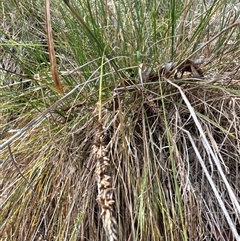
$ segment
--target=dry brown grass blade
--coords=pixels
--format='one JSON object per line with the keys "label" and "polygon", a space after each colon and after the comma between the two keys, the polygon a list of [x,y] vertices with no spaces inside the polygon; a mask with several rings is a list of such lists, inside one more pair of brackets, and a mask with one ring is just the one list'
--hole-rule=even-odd
{"label": "dry brown grass blade", "polygon": [[30,182],[25,178],[20,169],[18,166],[18,165],[15,159],[11,150],[10,144],[9,146],[8,144],[8,149],[10,157],[12,161],[12,162],[14,165],[20,176],[25,180],[29,187],[33,192],[36,196],[35,191]]}
{"label": "dry brown grass blade", "polygon": [[60,79],[57,68],[56,58],[54,48],[54,44],[53,40],[51,24],[50,17],[50,4],[49,0],[45,0],[45,10],[46,26],[47,36],[49,53],[50,65],[52,77],[54,81],[55,85],[56,88],[59,93],[63,93],[63,87],[60,81]]}

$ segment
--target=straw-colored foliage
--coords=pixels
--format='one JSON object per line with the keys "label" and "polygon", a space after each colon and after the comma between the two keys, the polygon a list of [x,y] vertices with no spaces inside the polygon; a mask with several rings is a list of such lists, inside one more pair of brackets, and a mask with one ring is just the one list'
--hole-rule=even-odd
{"label": "straw-colored foliage", "polygon": [[[44,241],[117,240],[121,241],[240,240],[240,185],[239,181],[240,163],[240,89],[239,52],[240,6],[237,1],[156,1],[83,1],[77,0],[51,1],[51,18],[52,36],[46,37],[45,10],[41,1],[1,1],[0,64],[0,140],[0,241]],[[58,93],[51,74],[56,63],[64,93]],[[56,48],[51,48],[52,57],[56,56],[56,61],[49,62],[48,46],[51,41]]]}

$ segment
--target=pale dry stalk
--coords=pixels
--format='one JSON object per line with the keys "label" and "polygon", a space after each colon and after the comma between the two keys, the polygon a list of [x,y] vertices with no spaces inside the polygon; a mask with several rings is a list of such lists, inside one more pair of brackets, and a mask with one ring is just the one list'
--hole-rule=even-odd
{"label": "pale dry stalk", "polygon": [[116,221],[113,214],[114,210],[113,206],[115,202],[113,195],[113,188],[111,184],[111,177],[107,173],[110,167],[109,158],[106,156],[107,152],[106,146],[103,143],[104,133],[102,123],[100,123],[99,126],[98,131],[96,135],[95,143],[93,144],[93,148],[94,158],[97,163],[95,174],[96,172],[96,176],[98,188],[98,195],[97,200],[101,209],[101,215],[105,231],[109,237],[109,241],[113,241],[118,240],[117,236],[116,225]]}

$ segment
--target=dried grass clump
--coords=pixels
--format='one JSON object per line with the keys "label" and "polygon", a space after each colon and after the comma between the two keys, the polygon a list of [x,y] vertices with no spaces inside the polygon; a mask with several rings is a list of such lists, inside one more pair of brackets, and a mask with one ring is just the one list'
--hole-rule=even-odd
{"label": "dried grass clump", "polygon": [[[1,26],[4,43],[0,49],[4,57],[0,64],[2,80],[2,86],[0,122],[1,126],[0,195],[0,239],[9,241],[36,240],[56,240],[71,241],[88,240],[105,241],[126,240],[130,241],[189,240],[231,241],[239,240],[240,227],[239,186],[240,149],[239,52],[239,5],[222,1],[182,1],[177,7],[175,1],[153,1],[147,4],[143,1],[97,1],[92,5],[87,1],[52,1],[51,22],[58,66],[65,93],[57,94],[50,76],[43,11],[38,0],[27,3],[7,2],[1,5],[4,22]],[[13,28],[20,21],[21,27]]]}
{"label": "dried grass clump", "polygon": [[[102,123],[98,123],[95,110],[90,116],[72,115],[76,118],[62,124],[49,120],[49,126],[55,126],[56,130],[44,131],[39,126],[27,134],[22,141],[12,145],[12,150],[22,174],[31,184],[35,191],[35,195],[20,175],[9,158],[1,164],[1,188],[3,195],[1,195],[1,235],[9,240],[33,240],[37,237],[47,240],[54,238],[64,240],[102,240],[107,236],[112,240],[183,240],[187,237],[191,240],[221,240],[221,237],[233,237],[239,229],[238,224],[239,185],[238,181],[239,165],[239,110],[238,85],[233,85],[229,89],[217,83],[210,83],[207,78],[197,82],[190,79],[171,81],[163,78],[156,82],[144,83],[144,89],[138,83],[124,88],[118,87],[112,100],[103,101]],[[78,108],[78,113],[88,113],[83,105]],[[32,136],[37,136],[33,146]]]}

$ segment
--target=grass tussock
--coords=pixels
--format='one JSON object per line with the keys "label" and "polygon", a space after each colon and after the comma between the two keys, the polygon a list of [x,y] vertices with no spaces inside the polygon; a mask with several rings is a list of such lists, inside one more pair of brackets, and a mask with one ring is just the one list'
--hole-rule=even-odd
{"label": "grass tussock", "polygon": [[[239,184],[240,152],[239,130],[240,122],[239,21],[240,7],[238,1],[184,1],[178,2],[152,1],[148,4],[144,1],[73,1],[51,2],[51,24],[56,62],[49,61],[49,43],[46,38],[45,10],[39,1],[33,0],[27,3],[11,1],[2,4],[1,19],[2,17],[0,50],[3,57],[0,63],[1,84],[0,89],[0,140],[0,240],[34,240],[107,240],[152,241],[167,240],[239,240],[240,226]],[[56,66],[64,93],[58,93],[50,71]]]}

